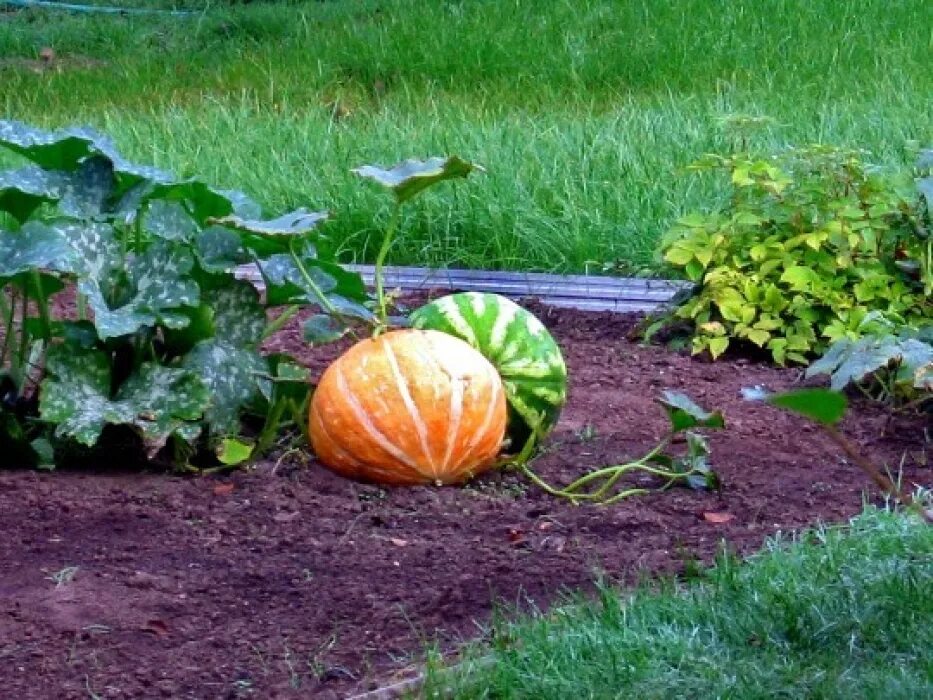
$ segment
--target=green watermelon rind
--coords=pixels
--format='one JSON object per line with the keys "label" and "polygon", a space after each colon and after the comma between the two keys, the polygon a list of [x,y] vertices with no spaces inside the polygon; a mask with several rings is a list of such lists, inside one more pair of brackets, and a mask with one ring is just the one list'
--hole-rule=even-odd
{"label": "green watermelon rind", "polygon": [[523,441],[533,431],[539,439],[547,435],[556,424],[567,398],[567,369],[558,344],[537,317],[508,298],[493,293],[461,292],[436,299],[413,312],[409,319],[413,327],[442,331],[464,340],[481,353],[496,367],[503,381],[510,409],[510,436]]}

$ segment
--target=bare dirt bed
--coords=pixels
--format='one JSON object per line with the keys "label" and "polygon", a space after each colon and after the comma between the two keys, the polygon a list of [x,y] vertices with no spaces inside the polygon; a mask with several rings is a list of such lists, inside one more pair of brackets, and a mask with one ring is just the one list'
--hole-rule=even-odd
{"label": "bare dirt bed", "polygon": [[[635,319],[616,315],[537,309],[564,349],[570,370],[571,398],[559,426],[535,466],[548,479],[563,483],[587,469],[644,454],[661,436],[667,422],[654,399],[666,388],[684,391],[707,408],[723,409],[729,427],[711,434],[713,464],[725,483],[719,494],[676,489],[603,508],[562,503],[506,473],[484,476],[466,488],[385,490],[340,479],[315,464],[269,461],[248,472],[201,478],[130,472],[105,464],[97,472],[0,470],[0,661],[3,695],[10,698],[344,698],[409,673],[428,642],[450,652],[465,639],[481,636],[495,606],[545,606],[569,589],[589,591],[596,577],[626,585],[647,573],[679,574],[696,561],[709,562],[722,541],[739,553],[752,553],[768,535],[822,521],[841,521],[861,510],[868,482],[822,435],[800,419],[742,401],[742,386],[790,387],[800,378],[797,370],[777,370],[741,358],[710,363],[659,347],[642,347],[625,339]],[[856,405],[844,428],[871,458],[901,469],[904,485],[932,485],[928,447],[921,443],[919,423],[906,420],[886,426],[886,415],[870,406]],[[308,350],[293,325],[273,339],[274,349],[289,349],[319,373],[340,348]]]}

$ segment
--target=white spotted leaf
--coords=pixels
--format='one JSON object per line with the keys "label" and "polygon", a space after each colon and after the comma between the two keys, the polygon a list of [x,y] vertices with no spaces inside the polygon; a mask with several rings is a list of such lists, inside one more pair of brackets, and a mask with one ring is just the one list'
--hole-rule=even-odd
{"label": "white spotted leaf", "polygon": [[47,377],[42,383],[40,399],[40,414],[42,419],[56,424],[56,435],[71,437],[83,444],[93,447],[106,425],[130,425],[141,435],[150,455],[158,451],[172,434],[177,432],[189,440],[200,431],[198,424],[210,403],[210,396],[204,383],[193,373],[147,362],[120,387],[115,396],[111,397],[111,374],[108,356],[100,350],[86,350],[60,345],[50,349],[47,364]]}
{"label": "white spotted leaf", "polygon": [[182,367],[196,374],[209,390],[212,400],[205,417],[214,434],[236,434],[239,430],[239,416],[242,407],[251,402],[259,395],[262,378],[269,373],[268,363],[256,350],[238,347],[214,339],[198,343],[182,360]]}

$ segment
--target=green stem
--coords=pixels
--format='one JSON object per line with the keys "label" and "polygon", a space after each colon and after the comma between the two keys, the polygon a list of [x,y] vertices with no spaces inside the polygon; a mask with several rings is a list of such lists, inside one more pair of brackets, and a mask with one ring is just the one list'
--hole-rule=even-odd
{"label": "green stem", "polygon": [[30,338],[27,330],[28,310],[29,297],[25,287],[22,291],[21,304],[20,335],[20,342],[18,356],[14,357],[14,361],[21,373],[17,381],[21,388],[25,382],[25,378],[28,371],[26,365],[28,362],[28,350]]}
{"label": "green stem", "polygon": [[83,321],[87,320],[87,301],[85,295],[79,292],[76,292],[76,305],[78,320]]}
{"label": "green stem", "polygon": [[51,338],[51,324],[48,307],[48,301],[45,295],[41,276],[38,270],[33,270],[31,274],[33,281],[36,286],[37,292],[36,301],[42,329],[42,338],[47,341]]}
{"label": "green stem", "polygon": [[351,336],[357,339],[359,338],[345,318],[325,295],[318,285],[311,277],[296,250],[297,242],[293,239],[290,244],[290,253],[297,268],[308,286],[312,291],[321,307],[329,314],[335,317],[348,327]]}
{"label": "green stem", "polygon": [[[12,301],[8,301],[7,296],[7,286],[0,289],[0,316],[2,318],[4,329],[4,335],[3,344],[0,348],[0,370],[5,366],[7,352],[11,345],[11,340],[13,333],[14,310]],[[12,290],[10,293],[12,299]]]}
{"label": "green stem", "polygon": [[134,223],[134,252],[138,257],[142,251],[142,221],[140,216],[136,216]]}
{"label": "green stem", "polygon": [[647,466],[647,462],[654,458],[664,450],[670,444],[670,438],[668,437],[643,457],[633,462],[620,465],[614,465],[602,468],[581,477],[563,489],[566,491],[572,491],[577,490],[591,481],[607,476],[617,471],[621,474],[636,469],[642,469],[651,473],[658,474],[662,474],[662,470],[657,470]]}
{"label": "green stem", "polygon": [[648,489],[640,488],[632,488],[618,493],[614,496],[602,502],[602,505],[611,505],[626,498],[637,495],[642,495],[650,492]]}
{"label": "green stem", "polygon": [[571,494],[566,494],[562,491],[552,487],[541,479],[524,463],[517,463],[517,467],[521,473],[536,485],[550,495],[557,497],[566,498],[574,502],[577,500],[578,496]]}
{"label": "green stem", "polygon": [[260,457],[271,445],[278,432],[279,425],[286,407],[286,401],[280,400],[274,403],[270,408],[263,427],[257,439],[252,452],[252,458]]}
{"label": "green stem", "polygon": [[264,340],[277,332],[288,323],[288,321],[296,315],[301,308],[297,305],[291,305],[285,309],[282,313],[266,326],[261,335],[261,340]]}
{"label": "green stem", "polygon": [[383,327],[387,324],[387,306],[384,289],[384,263],[393,241],[401,216],[401,203],[396,203],[387,225],[385,234],[375,264],[375,280],[376,292],[379,309],[379,321]]}

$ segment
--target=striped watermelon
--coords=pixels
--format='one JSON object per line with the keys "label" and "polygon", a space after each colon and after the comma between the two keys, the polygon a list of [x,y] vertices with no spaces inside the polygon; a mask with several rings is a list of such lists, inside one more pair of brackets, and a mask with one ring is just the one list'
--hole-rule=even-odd
{"label": "striped watermelon", "polygon": [[493,293],[463,292],[439,298],[414,311],[410,319],[413,327],[442,331],[463,339],[485,356],[498,370],[502,379],[509,405],[508,432],[513,448],[520,448],[534,431],[540,439],[549,433],[556,423],[567,397],[567,370],[558,345],[537,317],[507,298]]}

